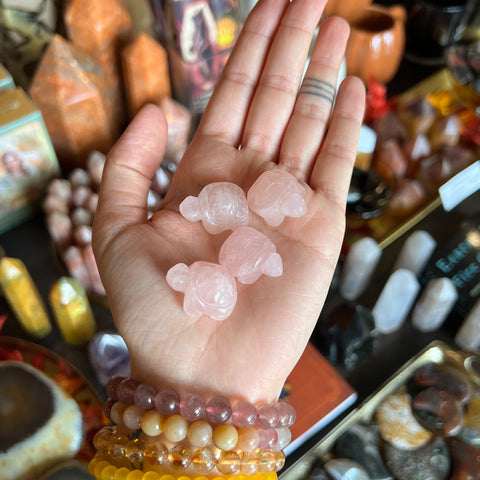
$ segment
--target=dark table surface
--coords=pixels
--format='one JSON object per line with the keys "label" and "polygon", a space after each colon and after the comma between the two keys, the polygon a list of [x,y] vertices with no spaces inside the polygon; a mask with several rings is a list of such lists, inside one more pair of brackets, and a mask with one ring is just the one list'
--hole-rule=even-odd
{"label": "dark table surface", "polygon": [[[422,333],[413,329],[407,321],[398,332],[378,338],[373,356],[351,372],[344,373],[345,377],[358,392],[358,404],[372,393],[409,359],[432,341],[437,339],[453,345],[452,331],[444,329],[429,333]],[[35,216],[0,236],[0,245],[8,256],[19,258],[24,262],[35,282],[44,301],[48,306],[48,295],[51,287],[58,278],[66,273],[56,258],[45,224],[43,214],[39,211]],[[88,360],[85,347],[74,347],[65,343],[56,328],[46,338],[39,340],[29,337],[21,328],[11,312],[4,298],[0,298],[0,314],[10,313],[0,335],[13,336],[36,342],[54,351],[70,362],[82,372],[97,390],[101,399],[105,398],[104,388],[97,380]],[[456,230],[462,221],[474,212],[478,211],[480,203],[480,196],[476,194],[451,212],[446,213],[441,206],[419,223],[415,228],[428,230],[439,243],[448,239]],[[371,308],[387,278],[397,254],[405,239],[405,235],[385,248],[380,265],[367,291],[361,298],[362,305]],[[436,71],[430,67],[421,67],[404,60],[398,74],[388,86],[389,95],[396,95]],[[115,329],[109,309],[93,303],[92,305],[99,331]],[[332,424],[294,452],[288,461],[292,462],[321,438]],[[329,296],[319,322],[326,318],[338,299],[334,290]]]}

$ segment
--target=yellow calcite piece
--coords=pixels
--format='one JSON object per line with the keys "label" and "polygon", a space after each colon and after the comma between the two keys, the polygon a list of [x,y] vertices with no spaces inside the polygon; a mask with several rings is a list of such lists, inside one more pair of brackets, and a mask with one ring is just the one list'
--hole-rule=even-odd
{"label": "yellow calcite piece", "polygon": [[77,280],[67,277],[61,277],[52,287],[50,294],[50,302],[60,332],[65,341],[70,344],[80,346],[85,344],[92,338],[96,331],[96,323],[90,305],[88,298],[83,287]]}
{"label": "yellow calcite piece", "polygon": [[43,302],[39,293],[24,263],[19,259],[7,257],[2,257],[0,260],[0,285],[6,299],[21,325],[30,334],[38,338],[42,338],[50,332],[52,327]]}

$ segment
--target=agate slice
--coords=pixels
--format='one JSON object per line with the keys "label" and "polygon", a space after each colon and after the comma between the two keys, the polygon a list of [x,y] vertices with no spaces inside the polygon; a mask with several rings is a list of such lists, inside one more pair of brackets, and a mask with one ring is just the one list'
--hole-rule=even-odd
{"label": "agate slice", "polygon": [[225,320],[232,312],[235,306],[237,298],[237,291],[235,279],[225,266],[203,261],[198,261],[189,266],[182,263],[177,264],[168,270],[166,277],[166,281],[173,290],[184,293],[184,298],[183,309],[189,316],[198,317],[204,314],[215,320]]}
{"label": "agate slice", "polygon": [[219,262],[227,268],[233,276],[237,277],[239,282],[245,284],[252,284],[263,274],[273,277],[281,276],[283,272],[283,264],[280,255],[276,252],[276,248],[273,242],[262,233],[255,229],[247,226],[239,228],[232,233],[223,244],[219,253]]}
{"label": "agate slice", "polygon": [[247,200],[243,191],[239,186],[229,182],[215,182],[205,186],[201,191],[197,197],[193,196],[189,196],[182,201],[179,208],[183,217],[192,222],[201,221],[208,233],[213,234],[217,234],[227,230],[231,230],[248,224],[248,218],[249,214]]}
{"label": "agate slice", "polygon": [[294,176],[283,170],[274,169],[265,172],[256,180],[247,193],[247,199],[250,209],[259,215],[270,225],[275,227],[280,225],[284,221],[285,217],[299,218],[306,213],[306,204],[304,199],[305,193],[305,189]]}

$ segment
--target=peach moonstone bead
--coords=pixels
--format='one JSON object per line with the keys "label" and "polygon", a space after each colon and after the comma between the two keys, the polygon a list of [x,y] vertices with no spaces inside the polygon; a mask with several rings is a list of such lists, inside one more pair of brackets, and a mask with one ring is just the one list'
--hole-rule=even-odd
{"label": "peach moonstone bead", "polygon": [[299,218],[306,213],[306,204],[304,197],[306,193],[305,189],[294,176],[284,170],[272,169],[261,174],[249,190],[247,194],[248,205],[250,209],[262,217],[270,225],[275,227],[280,225],[284,221],[285,217]]}
{"label": "peach moonstone bead", "polygon": [[237,289],[235,279],[225,266],[213,263],[204,261],[198,261],[189,266],[182,263],[177,264],[168,270],[166,277],[166,281],[173,290],[184,293],[183,309],[189,316],[198,317],[204,314],[215,320],[225,320],[232,312],[235,306],[237,299]]}
{"label": "peach moonstone bead", "polygon": [[276,252],[276,248],[274,244],[267,236],[255,229],[247,226],[239,228],[230,235],[223,244],[219,253],[219,262],[223,265],[237,278],[240,283],[247,284],[252,284],[263,274],[273,277],[281,276],[283,272],[283,264],[280,255]]}
{"label": "peach moonstone bead", "polygon": [[180,212],[183,217],[192,222],[202,221],[204,228],[211,234],[217,234],[227,230],[233,230],[241,226],[248,224],[249,211],[246,197],[242,189],[238,186],[229,182],[215,182],[205,186],[201,191],[197,197],[193,196],[186,197],[181,203],[179,207]]}

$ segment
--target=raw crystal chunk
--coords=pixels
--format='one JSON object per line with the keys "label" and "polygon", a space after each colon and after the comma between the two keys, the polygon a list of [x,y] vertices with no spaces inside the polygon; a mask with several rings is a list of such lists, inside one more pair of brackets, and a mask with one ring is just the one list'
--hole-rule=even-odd
{"label": "raw crystal chunk", "polygon": [[453,281],[446,277],[433,279],[427,284],[420,298],[414,308],[412,315],[412,324],[421,331],[432,331],[438,329],[443,323],[451,311],[458,297],[457,290]]}
{"label": "raw crystal chunk", "polygon": [[400,328],[411,308],[419,290],[420,285],[414,273],[405,269],[398,269],[390,276],[374,306],[372,311],[374,318],[376,329],[381,333],[388,334]]}
{"label": "raw crystal chunk", "polygon": [[279,226],[287,216],[295,218],[303,216],[306,212],[306,204],[304,199],[305,193],[305,189],[294,176],[283,170],[273,169],[263,173],[255,182],[249,190],[247,194],[248,205],[252,210],[263,218],[270,226]]}
{"label": "raw crystal chunk", "polygon": [[340,294],[347,300],[356,300],[364,291],[382,255],[382,251],[378,245],[377,241],[370,237],[364,237],[353,244],[348,253],[342,271],[342,277],[340,285]]}
{"label": "raw crystal chunk", "polygon": [[237,277],[239,282],[245,284],[252,284],[263,274],[273,277],[281,276],[283,272],[283,265],[281,257],[276,251],[275,245],[264,234],[253,228],[248,226],[241,227],[233,232],[222,245],[219,255],[219,262],[227,268],[233,276]]}
{"label": "raw crystal chunk", "polygon": [[167,271],[166,281],[173,290],[185,293],[183,307],[185,312],[191,316],[198,317],[204,314],[209,316],[215,320],[224,320],[231,314],[235,306],[237,298],[237,291],[235,279],[224,266],[204,261],[198,261],[189,266],[181,263],[174,266]]}
{"label": "raw crystal chunk", "polygon": [[432,236],[431,234],[423,230],[416,230],[407,238],[401,249],[394,266],[394,270],[401,268],[409,270],[418,275],[422,272],[426,264],[434,250],[437,244],[436,240]]}
{"label": "raw crystal chunk", "polygon": [[207,185],[202,189],[198,197],[190,196],[184,199],[180,205],[180,213],[188,220],[192,222],[201,221],[205,229],[211,234],[217,234],[230,229],[234,229],[248,224],[248,218],[249,214],[247,201],[243,190],[238,186],[229,182],[216,182]]}

